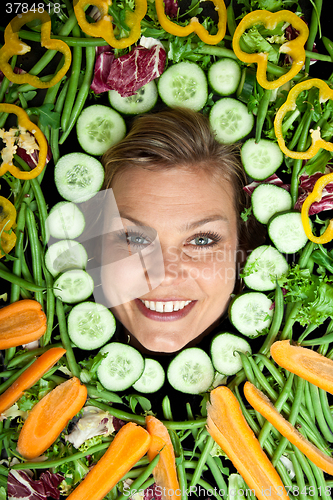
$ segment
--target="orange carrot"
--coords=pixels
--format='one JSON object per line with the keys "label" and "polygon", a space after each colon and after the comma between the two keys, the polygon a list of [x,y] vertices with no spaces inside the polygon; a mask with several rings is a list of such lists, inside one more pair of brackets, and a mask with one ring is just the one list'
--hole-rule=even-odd
{"label": "orange carrot", "polygon": [[332,475],[333,473],[333,458],[332,458],[325,454],[300,434],[276,409],[268,398],[250,382],[246,382],[244,386],[244,394],[249,403],[284,436],[311,460],[316,465],[324,471]]}
{"label": "orange carrot", "polygon": [[267,496],[272,500],[288,500],[288,495],[278,474],[261,447],[258,440],[248,425],[243,415],[239,404],[236,398],[230,389],[225,386],[219,386],[211,392],[210,398],[212,402],[207,404],[207,428],[210,434],[217,443],[227,455],[234,465],[250,489],[254,491],[254,495],[260,500],[267,500]]}
{"label": "orange carrot", "polygon": [[274,361],[282,367],[324,390],[332,394],[333,394],[333,361],[313,350],[299,346],[291,345],[289,340],[275,342],[271,347],[270,351]]}
{"label": "orange carrot", "polygon": [[0,349],[6,349],[28,343],[38,339],[46,332],[46,316],[42,309],[40,303],[34,300],[27,299],[23,300],[20,300],[0,309]]}
{"label": "orange carrot", "polygon": [[86,401],[87,393],[86,387],[82,384],[78,378],[73,377],[55,388],[40,400],[33,408],[30,412],[21,430],[18,441],[17,448],[18,452],[26,459],[34,459],[41,455],[48,447],[52,445],[66,425],[80,410]]}
{"label": "orange carrot", "polygon": [[16,381],[0,396],[0,414],[13,405],[23,394],[23,392],[33,386],[63,355],[66,351],[65,349],[58,347],[54,347],[44,353],[18,377]]}
{"label": "orange carrot", "polygon": [[141,458],[145,455],[149,447],[151,439],[149,433],[143,428],[130,421],[119,430],[106,452],[75,490],[68,496],[68,500],[102,500],[107,494],[138,461]]}
{"label": "orange carrot", "polygon": [[147,416],[146,421],[147,429],[151,437],[151,443],[148,452],[148,457],[151,462],[160,451],[160,458],[156,466],[153,471],[153,476],[157,485],[162,489],[162,500],[174,500],[179,499],[181,494],[176,470],[174,449],[167,429],[163,423],[153,416]]}

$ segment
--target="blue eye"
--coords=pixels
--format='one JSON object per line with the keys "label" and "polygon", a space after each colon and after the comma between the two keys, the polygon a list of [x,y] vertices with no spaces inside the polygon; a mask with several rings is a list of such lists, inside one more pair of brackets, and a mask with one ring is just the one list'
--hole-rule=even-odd
{"label": "blue eye", "polygon": [[150,244],[150,241],[149,241],[143,236],[139,234],[135,234],[131,235],[129,234],[127,238],[127,240],[130,245],[137,246],[141,246]]}
{"label": "blue eye", "polygon": [[[211,244],[212,242],[213,244],[213,240],[207,236],[197,236],[197,237],[193,239],[190,243],[196,246],[206,246]],[[193,242],[195,243],[192,243]]]}

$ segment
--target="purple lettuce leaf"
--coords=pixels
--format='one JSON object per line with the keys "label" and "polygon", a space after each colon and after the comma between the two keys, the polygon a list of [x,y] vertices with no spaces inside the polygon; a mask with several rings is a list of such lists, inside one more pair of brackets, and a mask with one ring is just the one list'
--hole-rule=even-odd
{"label": "purple lettuce leaf", "polygon": [[20,470],[11,470],[8,475],[7,487],[8,491],[8,500],[48,500],[48,498],[59,500],[60,496],[60,492],[58,489],[59,484],[64,480],[63,476],[59,474],[53,474],[48,471],[41,474],[40,479],[34,480],[26,471]]}

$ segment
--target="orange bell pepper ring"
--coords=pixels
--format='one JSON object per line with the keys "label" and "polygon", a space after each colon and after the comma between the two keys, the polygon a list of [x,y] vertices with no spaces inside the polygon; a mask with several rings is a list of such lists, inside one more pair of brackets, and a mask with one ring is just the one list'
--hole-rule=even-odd
{"label": "orange bell pepper ring", "polygon": [[10,252],[14,247],[16,243],[16,237],[15,233],[11,230],[15,226],[16,216],[16,210],[13,204],[7,199],[1,196],[0,197],[0,241],[1,245],[0,250],[0,258],[2,258],[5,254]]}
{"label": "orange bell pepper ring", "polygon": [[330,242],[333,238],[333,219],[331,219],[329,224],[325,231],[322,235],[318,237],[314,236],[311,227],[309,217],[309,209],[313,202],[317,202],[321,200],[322,196],[322,192],[324,188],[328,183],[333,182],[333,173],[329,173],[320,177],[315,184],[312,192],[308,196],[305,200],[302,206],[301,213],[303,227],[308,239],[315,243],[324,244]]}
{"label": "orange bell pepper ring", "polygon": [[15,114],[18,118],[18,124],[33,134],[38,143],[39,151],[38,163],[36,167],[30,171],[22,171],[10,161],[6,162],[3,161],[0,167],[0,176],[4,175],[8,170],[15,178],[26,180],[36,178],[42,171],[45,166],[48,149],[46,138],[40,129],[32,122],[30,120],[27,113],[21,108],[13,104],[4,103],[0,103],[0,112],[11,113]]}
{"label": "orange bell pepper ring", "polygon": [[[112,4],[112,0],[74,0],[74,10],[79,25],[84,33],[92,37],[102,37],[111,47],[121,49],[126,48],[135,43],[141,37],[141,21],[144,17],[147,11],[147,0],[134,0],[135,6],[135,11],[133,12],[127,9],[125,16],[125,23],[130,30],[129,36],[122,38],[116,38],[113,31],[112,17],[108,13],[108,7]],[[86,19],[85,8],[90,5],[98,7],[101,15],[101,19],[94,23],[89,23]]]}
{"label": "orange bell pepper ring", "polygon": [[201,40],[207,44],[218,44],[224,37],[226,29],[227,13],[224,1],[222,0],[212,0],[215,6],[215,10],[217,11],[219,16],[218,25],[218,31],[215,35],[211,35],[198,20],[195,16],[192,18],[187,26],[181,26],[171,21],[165,13],[164,2],[163,0],[155,0],[155,7],[159,22],[166,32],[181,37],[187,36],[194,32],[198,35]]}
{"label": "orange bell pepper ring", "polygon": [[287,112],[296,109],[296,99],[301,92],[305,90],[309,90],[314,87],[319,88],[319,101],[324,102],[329,99],[333,100],[333,90],[321,79],[314,78],[296,84],[289,92],[286,102],[281,106],[275,116],[274,125],[275,134],[280,148],[286,156],[296,159],[310,159],[322,148],[329,151],[333,151],[333,143],[326,141],[321,138],[319,129],[314,130],[310,130],[312,141],[311,146],[304,152],[291,151],[286,147],[282,131],[282,126],[283,120]]}
{"label": "orange bell pepper ring", "polygon": [[[11,82],[19,84],[27,83],[37,88],[47,88],[51,87],[61,80],[68,70],[71,63],[71,51],[68,45],[64,42],[60,40],[50,38],[51,30],[51,20],[49,15],[46,11],[40,12],[29,11],[15,17],[7,26],[5,30],[4,37],[5,42],[3,46],[0,50],[0,65],[1,69],[5,75]],[[64,62],[62,67],[49,82],[44,82],[38,77],[29,73],[15,74],[9,63],[10,58],[15,55],[23,55],[30,51],[31,47],[20,40],[18,34],[21,27],[25,24],[39,18],[42,22],[41,29],[41,45],[46,48],[59,51],[65,55]]]}
{"label": "orange bell pepper ring", "polygon": [[[233,50],[237,57],[242,61],[248,63],[257,63],[257,81],[264,89],[275,89],[289,81],[299,73],[303,66],[305,61],[305,51],[304,46],[308,37],[309,31],[305,22],[300,19],[297,15],[288,10],[283,10],[273,13],[266,10],[256,10],[247,14],[241,21],[236,28],[233,38]],[[299,33],[297,38],[287,41],[280,46],[279,52],[286,54],[292,58],[292,64],[289,71],[275,80],[271,81],[267,81],[267,65],[268,55],[266,52],[254,53],[247,53],[240,49],[240,41],[241,37],[245,31],[254,25],[258,24],[262,24],[269,30],[273,30],[280,22],[286,22],[293,26]]]}

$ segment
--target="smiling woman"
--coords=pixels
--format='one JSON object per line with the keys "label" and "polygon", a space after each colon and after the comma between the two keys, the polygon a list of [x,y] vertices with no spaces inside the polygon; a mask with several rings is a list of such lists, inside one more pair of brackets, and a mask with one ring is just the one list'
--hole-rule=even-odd
{"label": "smiling woman", "polygon": [[[196,343],[213,329],[225,313],[236,284],[239,270],[247,251],[251,248],[249,221],[244,223],[240,215],[246,204],[243,188],[246,180],[236,147],[223,145],[216,141],[207,120],[202,114],[177,108],[137,118],[127,137],[109,150],[102,159],[106,172],[104,189],[112,188],[120,218],[105,217],[108,225],[103,244],[101,274],[103,292],[113,312],[132,339],[133,344],[145,351],[172,353]],[[131,300],[114,300],[114,283],[142,291],[132,295]],[[127,259],[115,268],[107,265],[110,252],[119,252],[122,237],[124,254],[117,256],[118,262],[127,255],[133,257],[133,264]],[[143,279],[146,286],[140,288]],[[162,259],[155,258],[160,253]]]}

